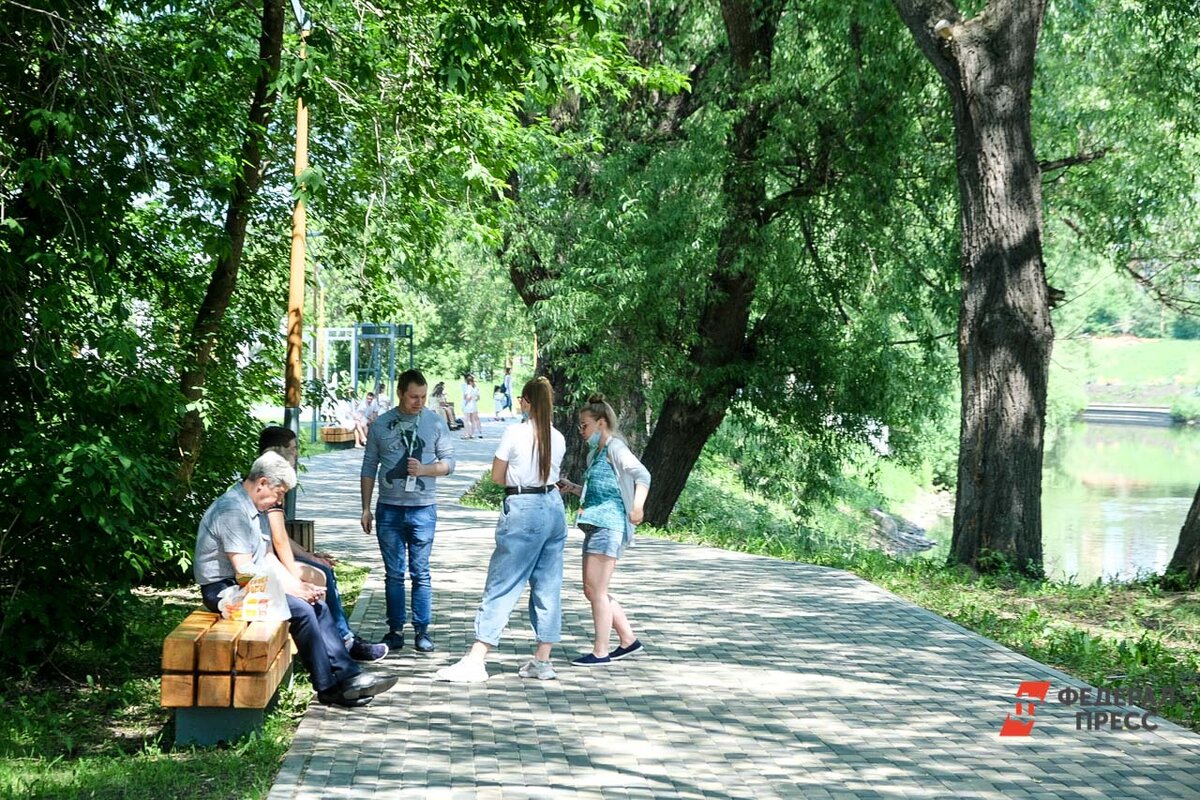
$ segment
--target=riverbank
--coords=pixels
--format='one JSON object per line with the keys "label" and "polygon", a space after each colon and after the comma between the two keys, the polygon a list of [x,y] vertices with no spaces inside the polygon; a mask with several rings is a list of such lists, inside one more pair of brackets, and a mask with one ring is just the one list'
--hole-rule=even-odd
{"label": "riverbank", "polygon": [[1056,340],[1054,347],[1050,376],[1050,393],[1082,409],[1087,406],[1110,404],[1188,409],[1193,407],[1200,414],[1200,340],[1145,339],[1129,336],[1114,336]]}

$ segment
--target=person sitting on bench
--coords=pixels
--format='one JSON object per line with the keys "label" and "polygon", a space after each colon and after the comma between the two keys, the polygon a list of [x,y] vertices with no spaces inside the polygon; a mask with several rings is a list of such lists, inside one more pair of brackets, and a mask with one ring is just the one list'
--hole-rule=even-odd
{"label": "person sitting on bench", "polygon": [[430,396],[432,404],[436,406],[438,411],[445,419],[450,430],[455,430],[458,426],[455,415],[454,404],[446,399],[444,382],[438,382],[434,388]]}
{"label": "person sitting on bench", "polygon": [[[387,656],[389,649],[386,644],[369,642],[352,633],[341,603],[337,580],[333,570],[333,561],[327,554],[311,553],[288,535],[283,506],[269,508],[267,514],[271,542],[276,556],[294,577],[303,581],[301,563],[314,568],[325,574],[326,601],[338,630],[352,658],[361,662],[375,662]],[[272,425],[263,429],[258,437],[259,453],[274,452],[283,456],[294,469],[298,459],[297,435],[288,428]]]}
{"label": "person sitting on bench", "polygon": [[[233,486],[209,506],[199,524],[193,569],[206,609],[218,611],[221,592],[237,583],[236,575],[266,571],[269,534],[264,523],[267,510],[282,503],[284,496],[297,482],[295,471],[285,458],[275,453],[266,453],[255,461],[247,477]],[[374,696],[391,688],[398,679],[366,673],[350,658],[324,599],[323,589],[297,580],[289,574],[283,573],[290,616],[290,631],[321,703],[352,707],[367,705]]]}

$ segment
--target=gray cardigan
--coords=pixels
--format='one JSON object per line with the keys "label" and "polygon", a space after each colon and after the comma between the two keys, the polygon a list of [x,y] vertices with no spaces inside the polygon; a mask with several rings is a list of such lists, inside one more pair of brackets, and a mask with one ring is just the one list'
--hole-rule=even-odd
{"label": "gray cardigan", "polygon": [[[629,519],[628,514],[633,509],[636,484],[650,487],[651,479],[650,473],[622,440],[614,436],[610,436],[606,451],[608,460],[617,478],[623,503],[626,511],[626,529],[624,538],[626,543],[632,540],[636,526]],[[589,449],[586,465],[590,470],[596,450]]]}

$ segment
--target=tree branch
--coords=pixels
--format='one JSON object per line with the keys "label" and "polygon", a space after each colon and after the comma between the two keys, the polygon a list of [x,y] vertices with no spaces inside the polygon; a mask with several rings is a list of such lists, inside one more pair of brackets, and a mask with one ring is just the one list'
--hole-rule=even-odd
{"label": "tree branch", "polygon": [[1111,146],[1094,151],[1082,152],[1060,159],[1039,162],[1039,167],[1042,173],[1088,163],[1104,157],[1111,151]]}

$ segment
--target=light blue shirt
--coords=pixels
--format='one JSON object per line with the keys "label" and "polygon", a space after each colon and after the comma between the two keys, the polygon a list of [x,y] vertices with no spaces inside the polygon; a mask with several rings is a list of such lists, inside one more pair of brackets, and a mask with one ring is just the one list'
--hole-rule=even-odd
{"label": "light blue shirt", "polygon": [[225,579],[236,579],[236,573],[228,553],[248,553],[255,564],[262,564],[267,552],[267,538],[263,537],[260,517],[265,517],[265,512],[258,511],[240,481],[212,503],[203,516],[199,526],[193,565],[194,577],[198,585],[203,586]]}

